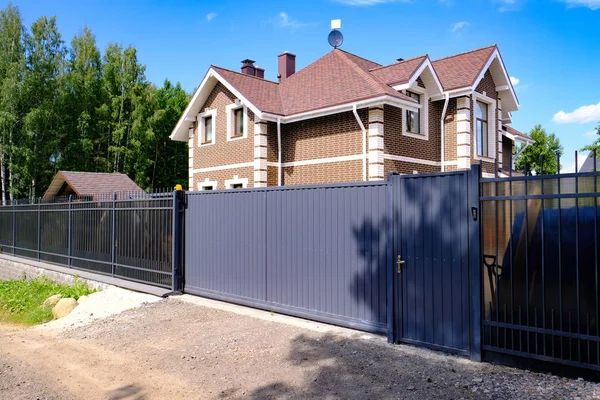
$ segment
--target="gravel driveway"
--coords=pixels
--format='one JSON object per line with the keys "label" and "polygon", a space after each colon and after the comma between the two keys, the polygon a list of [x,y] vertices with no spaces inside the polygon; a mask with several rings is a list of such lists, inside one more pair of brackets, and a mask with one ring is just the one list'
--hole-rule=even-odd
{"label": "gravel driveway", "polygon": [[388,345],[384,338],[354,331],[200,299],[191,300],[202,305],[171,297],[74,330],[52,332],[36,329],[0,328],[0,398],[99,399],[145,399],[186,398],[207,399],[230,398],[295,398],[368,399],[390,398],[413,399],[550,399],[599,398],[600,386],[589,382],[561,378],[482,363],[474,363],[465,359],[408,346]]}

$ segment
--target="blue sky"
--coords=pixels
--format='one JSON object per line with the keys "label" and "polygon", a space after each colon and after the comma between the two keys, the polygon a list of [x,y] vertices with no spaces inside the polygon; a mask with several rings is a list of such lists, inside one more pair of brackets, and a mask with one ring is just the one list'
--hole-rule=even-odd
{"label": "blue sky", "polygon": [[21,9],[27,27],[41,15],[56,15],[63,38],[68,42],[85,24],[96,34],[98,45],[103,49],[111,42],[134,45],[139,51],[139,60],[147,66],[147,77],[159,86],[165,78],[180,82],[190,92],[198,85],[211,63],[238,71],[241,59],[252,58],[266,71],[266,79],[276,79],[277,55],[286,50],[297,54],[297,68],[301,68],[331,50],[327,42],[331,19],[342,18],[343,49],[380,63],[390,63],[400,57],[407,58],[426,53],[433,59],[497,43],[508,71],[515,81],[521,109],[513,114],[513,127],[527,133],[537,123],[559,136],[564,146],[563,170],[572,170],[574,166],[574,151],[595,139],[594,130],[600,119],[600,0],[387,0],[257,1],[147,1],[27,0],[12,2]]}

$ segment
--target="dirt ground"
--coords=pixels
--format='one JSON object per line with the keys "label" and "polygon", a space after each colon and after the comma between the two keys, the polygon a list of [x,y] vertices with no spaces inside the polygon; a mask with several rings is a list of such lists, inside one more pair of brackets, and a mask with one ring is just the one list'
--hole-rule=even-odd
{"label": "dirt ground", "polygon": [[474,363],[462,358],[412,347],[387,344],[384,338],[363,333],[205,300],[194,301],[200,305],[171,297],[79,328],[59,331],[0,327],[0,399],[145,399],[304,398],[361,399],[397,398],[406,399],[525,399],[600,398],[600,386],[594,383],[562,378],[483,363]]}

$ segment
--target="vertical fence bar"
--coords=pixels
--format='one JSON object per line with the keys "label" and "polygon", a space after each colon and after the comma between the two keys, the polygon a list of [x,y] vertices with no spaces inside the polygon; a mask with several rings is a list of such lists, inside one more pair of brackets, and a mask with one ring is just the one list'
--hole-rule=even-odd
{"label": "vertical fence bar", "polygon": [[37,259],[40,260],[41,242],[41,198],[39,198],[38,202],[37,223]]}
{"label": "vertical fence bar", "polygon": [[[529,200],[527,199],[528,195],[528,181],[524,179],[525,205],[525,224],[526,228],[525,237],[525,297],[526,319],[526,326],[529,327],[530,326],[529,321],[529,214],[528,210]],[[525,331],[527,332],[527,352],[530,352],[530,336],[529,331]]]}
{"label": "vertical fence bar", "polygon": [[15,255],[16,239],[16,209],[15,200],[12,201],[13,215],[13,224],[12,229],[13,233],[12,238],[13,238],[12,243],[12,252],[13,256]]}
{"label": "vertical fence bar", "polygon": [[[600,336],[599,328],[600,324],[599,298],[598,287],[598,239],[597,230],[598,208],[597,177],[598,179],[597,170],[597,153],[595,148],[593,154],[593,169],[594,191],[594,195],[593,199],[594,203],[594,249],[595,281],[595,297],[596,319],[596,336]],[[600,343],[596,341],[596,363],[600,364]]]}
{"label": "vertical fence bar", "polygon": [[[558,222],[558,283],[559,305],[559,331],[563,331],[564,327],[563,322],[563,312],[562,289],[562,208],[560,195],[561,193],[560,162],[560,154],[561,153],[557,152],[557,163],[559,168],[559,172],[557,180],[558,194],[558,211],[559,215]],[[562,334],[560,337],[561,343],[560,348],[561,358],[564,358],[563,338]]]}
{"label": "vertical fence bar", "polygon": [[481,289],[482,258],[481,249],[481,237],[480,233],[481,223],[481,214],[480,189],[481,165],[473,164],[468,174],[468,204],[471,209],[471,218],[469,218],[469,233],[468,246],[469,250],[470,300],[471,320],[470,324],[471,330],[471,337],[470,356],[473,361],[481,361],[481,326],[482,322],[481,315],[482,302]]}
{"label": "vertical fence bar", "polygon": [[[541,203],[541,269],[542,291],[542,326],[545,331],[546,328],[546,322],[545,295],[545,199],[540,199]],[[542,174],[542,179],[540,180],[541,190],[541,194],[544,195],[544,187],[543,170],[544,163],[543,154],[540,158],[540,163]],[[543,343],[543,355],[546,356],[546,335],[542,333]],[[536,339],[537,341],[537,334]],[[537,318],[537,312],[536,315]]]}
{"label": "vertical fence bar", "polygon": [[111,274],[114,278],[115,272],[116,248],[116,205],[117,195],[116,191],[113,195],[112,219],[111,236]]}
{"label": "vertical fence bar", "polygon": [[70,268],[72,262],[71,258],[72,256],[72,219],[73,221],[72,214],[72,195],[69,195],[68,200],[68,239],[67,264]]}
{"label": "vertical fence bar", "polygon": [[[577,196],[575,199],[576,206],[575,237],[575,258],[576,292],[577,299],[576,300],[577,322],[577,333],[580,334],[581,332],[580,319],[580,293],[579,270],[579,199]],[[578,153],[576,150],[575,155],[575,193],[579,195],[579,184],[578,157]],[[581,357],[581,339],[577,339],[578,349],[577,360],[580,361]]]}

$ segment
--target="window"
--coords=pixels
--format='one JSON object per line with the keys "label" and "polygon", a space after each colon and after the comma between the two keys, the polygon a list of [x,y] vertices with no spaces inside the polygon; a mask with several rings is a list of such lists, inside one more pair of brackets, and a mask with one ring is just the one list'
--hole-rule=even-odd
{"label": "window", "polygon": [[198,120],[198,129],[199,133],[198,146],[210,145],[215,143],[216,119],[216,109],[211,110],[207,109],[206,111],[198,115],[197,122]]}
{"label": "window", "polygon": [[241,183],[235,183],[237,184],[232,184],[231,187],[233,189],[239,189],[243,188],[243,184]]}
{"label": "window", "polygon": [[202,143],[208,143],[212,142],[213,138],[212,121],[212,116],[208,116],[210,117],[206,117],[203,119],[204,125],[204,133],[205,131],[204,137]]}
{"label": "window", "polygon": [[247,107],[242,104],[231,104],[226,106],[227,118],[227,141],[243,139],[247,137],[248,131],[248,122]]}
{"label": "window", "polygon": [[199,182],[198,185],[198,190],[204,191],[208,191],[217,190],[218,182],[216,181],[211,181],[205,180],[207,181]]}
{"label": "window", "polygon": [[484,157],[488,157],[488,142],[489,138],[488,129],[488,104],[478,101],[476,101],[476,131],[477,151],[477,155]]}
{"label": "window", "polygon": [[244,112],[243,108],[238,108],[233,111],[234,115],[234,131],[232,137],[239,137],[244,135]]}
{"label": "window", "polygon": [[[406,130],[410,133],[421,134],[421,128],[420,124],[421,116],[421,110],[415,111],[410,111],[406,110]],[[406,94],[410,97],[417,101],[417,103],[421,104],[421,95],[407,90]]]}
{"label": "window", "polygon": [[224,181],[225,187],[227,189],[238,189],[247,188],[249,179],[247,178],[241,178],[237,175],[234,175],[233,179],[227,180]]}

